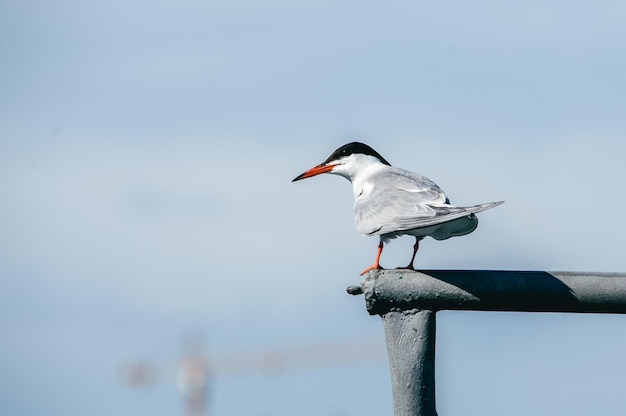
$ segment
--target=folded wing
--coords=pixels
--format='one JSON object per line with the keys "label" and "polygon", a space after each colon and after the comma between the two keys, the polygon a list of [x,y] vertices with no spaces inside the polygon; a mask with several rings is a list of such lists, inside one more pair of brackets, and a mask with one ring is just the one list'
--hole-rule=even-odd
{"label": "folded wing", "polygon": [[495,202],[466,207],[457,207],[448,204],[444,193],[438,187],[426,186],[421,188],[414,184],[413,189],[409,190],[391,186],[374,186],[368,194],[358,198],[355,202],[355,219],[357,230],[363,235],[378,235],[427,227],[447,222],[492,208],[503,202]]}

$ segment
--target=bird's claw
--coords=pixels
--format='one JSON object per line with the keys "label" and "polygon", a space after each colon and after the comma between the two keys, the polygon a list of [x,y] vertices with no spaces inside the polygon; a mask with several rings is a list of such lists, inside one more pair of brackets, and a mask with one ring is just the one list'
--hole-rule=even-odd
{"label": "bird's claw", "polygon": [[396,267],[396,270],[408,270],[415,271],[415,268],[411,265],[407,265],[409,266],[400,267]]}
{"label": "bird's claw", "polygon": [[369,271],[374,270],[379,270],[383,269],[380,265],[376,264],[373,265],[365,269],[360,275],[362,276],[369,272]]}

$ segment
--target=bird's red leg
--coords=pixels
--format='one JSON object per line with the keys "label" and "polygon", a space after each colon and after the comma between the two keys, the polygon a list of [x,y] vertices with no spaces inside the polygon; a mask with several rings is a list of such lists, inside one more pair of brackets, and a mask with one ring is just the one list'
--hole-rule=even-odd
{"label": "bird's red leg", "polygon": [[363,275],[372,270],[377,269],[382,269],[382,268],[379,263],[380,261],[381,254],[383,249],[383,241],[381,240],[378,246],[378,250],[376,258],[374,265],[371,266],[364,270],[361,274],[362,275]]}
{"label": "bird's red leg", "polygon": [[414,260],[416,256],[416,254],[419,248],[419,241],[420,241],[417,237],[413,249],[413,254],[410,262],[408,266],[404,267],[398,267],[398,269],[405,269],[414,270]]}

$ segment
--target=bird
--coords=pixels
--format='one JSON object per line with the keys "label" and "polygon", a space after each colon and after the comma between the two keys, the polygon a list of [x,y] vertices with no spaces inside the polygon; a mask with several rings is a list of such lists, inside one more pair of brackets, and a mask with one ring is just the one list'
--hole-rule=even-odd
{"label": "bird", "polygon": [[429,236],[437,240],[444,240],[452,237],[466,235],[477,229],[478,219],[475,214],[498,206],[505,201],[492,202],[463,207],[454,206],[441,188],[429,178],[391,165],[387,160],[371,147],[361,142],[351,142],[336,149],[324,162],[307,170],[293,179],[294,182],[326,173],[342,176],[351,182],[354,195],[354,218],[357,231],[364,236],[379,236],[379,244],[374,264],[363,271],[361,276],[372,270],[381,269],[380,260],[384,245],[391,240],[403,235],[409,235],[415,237],[412,256],[408,266],[398,268],[414,270],[414,261],[422,239]]}

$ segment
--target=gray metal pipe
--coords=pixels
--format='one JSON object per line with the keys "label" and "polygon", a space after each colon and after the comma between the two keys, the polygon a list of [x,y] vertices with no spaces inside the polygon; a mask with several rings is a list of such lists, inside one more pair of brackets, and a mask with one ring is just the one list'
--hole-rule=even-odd
{"label": "gray metal pipe", "polygon": [[626,313],[626,273],[587,273],[524,271],[444,270],[417,271],[397,270],[375,270],[368,273],[362,285],[349,287],[348,292],[354,295],[364,294],[368,313],[381,315],[385,330],[391,373],[395,416],[436,416],[435,397],[435,313],[440,310],[524,311],[531,312],[567,312]]}
{"label": "gray metal pipe", "polygon": [[426,309],[435,311],[442,310],[520,311],[547,312],[626,313],[626,273],[584,273],[529,271],[448,270],[408,271],[404,270],[376,270],[369,273],[361,285],[348,288],[348,292],[354,294],[364,293],[368,313],[383,315],[392,310]]}
{"label": "gray metal pipe", "polygon": [[382,316],[387,344],[391,374],[395,416],[437,416],[435,405],[435,335],[436,329],[435,312],[425,310],[421,311],[395,311],[389,312]]}

